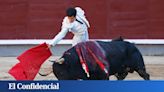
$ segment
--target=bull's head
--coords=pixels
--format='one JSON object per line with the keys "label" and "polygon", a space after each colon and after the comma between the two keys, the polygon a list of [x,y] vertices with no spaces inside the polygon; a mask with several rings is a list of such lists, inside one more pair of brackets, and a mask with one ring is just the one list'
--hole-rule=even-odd
{"label": "bull's head", "polygon": [[85,77],[85,72],[83,70],[79,61],[79,59],[77,55],[77,53],[76,53],[74,48],[71,48],[71,49],[64,53],[62,57],[54,62],[53,67],[53,71],[56,77],[60,80],[72,80],[81,79],[85,79],[82,77]]}
{"label": "bull's head", "polygon": [[53,72],[57,78],[57,79],[61,80],[65,80],[69,79],[68,65],[64,62],[64,58],[60,58],[60,59],[55,61],[53,65]]}
{"label": "bull's head", "polygon": [[65,59],[63,58],[61,58],[55,61],[55,62],[59,64],[63,64]]}

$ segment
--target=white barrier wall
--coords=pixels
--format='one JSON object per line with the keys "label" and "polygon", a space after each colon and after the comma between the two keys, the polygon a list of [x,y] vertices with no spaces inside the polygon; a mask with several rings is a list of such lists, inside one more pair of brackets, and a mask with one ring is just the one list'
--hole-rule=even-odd
{"label": "white barrier wall", "polygon": [[[44,42],[48,43],[51,41],[49,40],[0,40],[0,56],[17,56],[19,55],[26,50],[32,47],[42,43]],[[139,49],[143,55],[164,55],[164,40],[160,39],[152,39],[154,40],[148,39],[144,39],[146,40],[140,39],[134,39],[136,40],[132,39],[126,39],[126,40],[136,44],[136,45]],[[71,49],[71,42],[73,41],[69,40],[63,40],[58,43],[60,44],[58,44],[53,48],[50,50],[54,53],[52,54],[56,56],[61,56],[63,52],[69,49],[70,47]],[[94,39],[94,40],[111,41],[111,40]]]}

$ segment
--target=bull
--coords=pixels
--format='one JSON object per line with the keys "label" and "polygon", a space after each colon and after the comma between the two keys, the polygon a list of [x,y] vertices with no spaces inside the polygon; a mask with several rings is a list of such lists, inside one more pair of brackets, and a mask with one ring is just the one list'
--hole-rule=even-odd
{"label": "bull", "polygon": [[115,75],[118,80],[121,80],[125,79],[128,74],[128,73],[132,73],[135,71],[145,80],[149,80],[150,78],[149,74],[146,71],[146,70],[143,58],[140,52],[134,44],[126,41],[120,40],[117,39],[109,42],[97,41],[97,42],[103,49],[105,51],[107,60],[110,66],[108,70],[109,74],[108,76],[97,66],[95,70],[95,71],[90,72],[91,77],[88,77],[82,68],[78,55],[76,51],[75,46],[68,50],[63,54],[61,58],[53,63],[53,73],[54,73],[58,80],[76,80],[80,79],[85,80],[109,80],[109,76],[114,75]]}

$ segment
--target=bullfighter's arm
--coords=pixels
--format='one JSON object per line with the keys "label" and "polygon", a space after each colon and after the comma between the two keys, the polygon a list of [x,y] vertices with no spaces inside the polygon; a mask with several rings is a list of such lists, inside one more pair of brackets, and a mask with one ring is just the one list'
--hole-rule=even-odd
{"label": "bullfighter's arm", "polygon": [[55,46],[60,40],[64,38],[68,31],[68,29],[66,28],[62,28],[62,29],[54,38],[51,42],[50,45]]}

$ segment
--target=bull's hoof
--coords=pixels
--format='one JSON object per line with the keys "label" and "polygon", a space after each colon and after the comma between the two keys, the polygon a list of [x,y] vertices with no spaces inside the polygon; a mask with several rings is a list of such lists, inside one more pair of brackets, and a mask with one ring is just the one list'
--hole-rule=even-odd
{"label": "bull's hoof", "polygon": [[148,73],[147,74],[145,70],[139,70],[137,71],[140,76],[145,80],[150,80],[150,75]]}
{"label": "bull's hoof", "polygon": [[144,78],[146,80],[150,80],[150,75],[148,74],[146,74]]}

